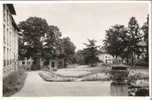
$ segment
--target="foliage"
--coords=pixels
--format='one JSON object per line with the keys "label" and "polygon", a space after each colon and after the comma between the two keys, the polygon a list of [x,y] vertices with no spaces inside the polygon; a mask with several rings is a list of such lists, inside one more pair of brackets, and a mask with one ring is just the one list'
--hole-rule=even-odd
{"label": "foliage", "polygon": [[51,58],[52,59],[58,58],[63,57],[61,58],[65,57],[65,60],[69,62],[73,62],[73,56],[75,52],[75,48],[76,48],[72,42],[71,41],[69,37],[61,38],[61,34],[62,35],[58,27],[53,25],[48,25],[47,21],[45,19],[37,17],[31,17],[24,21],[23,21],[19,23],[19,27],[22,31],[22,38],[19,39],[19,54],[20,58],[24,58],[25,57],[30,58],[31,56],[34,61],[32,67],[33,71],[35,69],[40,69],[40,60],[43,60],[48,62]]}
{"label": "foliage", "polygon": [[123,26],[125,25],[115,25],[110,28],[111,29],[106,30],[107,35],[106,33],[106,39],[104,41],[104,47],[108,53],[112,55],[113,56],[117,57],[119,56],[123,56],[123,51],[127,42],[125,41],[127,41],[127,37],[126,35],[127,31],[125,27]]}
{"label": "foliage", "polygon": [[34,65],[35,63],[39,70],[40,65],[39,67],[39,65],[40,61],[39,63],[40,60],[39,60],[41,56],[42,44],[41,40],[40,42],[42,35],[43,37],[45,33],[47,33],[48,28],[48,24],[46,20],[38,17],[31,17],[29,18],[25,21],[20,22],[19,25],[18,25],[21,30],[22,30],[23,40],[24,41],[23,44],[19,45],[19,46],[24,45],[23,49],[25,50],[23,51],[26,51],[24,55],[24,56],[28,58],[31,57],[32,57],[33,61],[34,59]]}
{"label": "foliage", "polygon": [[8,96],[12,95],[18,91],[23,87],[26,76],[26,74],[23,69],[19,69],[18,71],[15,71],[11,73],[7,76],[3,78],[3,96]]}
{"label": "foliage", "polygon": [[149,55],[148,57],[149,53],[148,47],[149,43],[148,40],[149,26],[149,16],[148,14],[146,22],[144,24],[141,29],[142,29],[143,33],[144,33],[143,38],[144,36],[144,40],[146,44],[146,55],[145,60],[148,61],[149,59]]}
{"label": "foliage", "polygon": [[85,64],[90,64],[88,65],[94,66],[98,63],[96,62],[99,62],[99,60],[97,56],[99,54],[98,47],[97,45],[96,47],[96,40],[92,39],[93,40],[89,39],[88,40],[88,45],[87,43],[83,44],[87,47],[85,48],[84,48],[83,52],[82,52],[84,56],[84,60]]}
{"label": "foliage", "polygon": [[79,65],[84,65],[85,63],[84,55],[83,54],[83,50],[79,50],[75,53],[74,57],[76,61],[76,63],[81,64]]}
{"label": "foliage", "polygon": [[60,45],[62,48],[63,53],[65,57],[64,59],[65,59],[67,63],[71,63],[71,64],[75,62],[74,56],[76,47],[75,46],[72,42],[69,37],[65,37],[61,39],[61,45]]}
{"label": "foliage", "polygon": [[137,72],[135,70],[131,70],[129,73],[128,78],[128,82],[127,80],[128,83],[128,87],[129,85],[128,90],[129,96],[148,96],[149,94],[149,75],[145,73]]}
{"label": "foliage", "polygon": [[100,62],[97,56],[98,56],[99,53],[98,48],[99,46],[96,45],[96,40],[92,39],[88,39],[88,43],[85,43],[83,44],[87,47],[81,50],[79,50],[75,53],[74,57],[76,61],[76,63],[83,65],[83,64],[87,64],[88,66],[88,64],[92,66],[94,66],[99,62]]}
{"label": "foliage", "polygon": [[142,89],[138,89],[135,94],[137,96],[149,96],[149,89],[141,88]]}
{"label": "foliage", "polygon": [[128,35],[127,33],[128,37],[128,45],[126,45],[125,51],[125,55],[129,55],[127,56],[130,57],[132,61],[131,62],[132,66],[134,66],[135,62],[135,55],[140,56],[141,52],[141,50],[138,44],[139,44],[140,41],[141,43],[142,36],[140,32],[140,30],[137,20],[136,21],[135,17],[131,17],[130,21],[129,19],[128,28]]}
{"label": "foliage", "polygon": [[59,45],[59,40],[61,36],[61,33],[58,27],[56,26],[52,26],[54,25],[50,26],[49,27],[47,33],[45,33],[44,37],[42,37],[43,48],[42,51],[42,57],[47,60],[54,58],[55,54],[56,56],[58,52],[56,51],[58,51],[60,46]]}
{"label": "foliage", "polygon": [[141,31],[140,33],[140,28],[137,21],[135,17],[131,17],[131,18],[128,23],[128,27],[126,27],[123,25],[115,25],[110,28],[111,29],[106,30],[106,39],[104,41],[104,47],[108,53],[117,58],[118,56],[125,60],[126,60],[127,64],[132,64],[130,65],[134,66],[136,62],[136,60],[141,54],[142,53],[141,46],[139,46],[140,41],[141,43],[142,38]]}

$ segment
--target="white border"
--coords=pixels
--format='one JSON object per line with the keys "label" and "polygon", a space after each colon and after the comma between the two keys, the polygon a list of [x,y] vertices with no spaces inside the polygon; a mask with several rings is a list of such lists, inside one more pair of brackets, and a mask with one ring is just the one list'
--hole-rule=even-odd
{"label": "white border", "polygon": [[25,0],[21,1],[15,1],[11,0],[13,1],[1,1],[1,3],[19,3],[24,4],[22,3],[26,4],[30,3],[31,4],[35,4],[42,3],[40,4],[51,3],[149,3],[149,5],[151,1],[133,1],[135,0],[131,1],[120,1],[122,0],[112,1],[109,0],[105,1],[107,0],[103,1],[87,1],[83,0],[79,1],[65,1],[67,0],[63,1],[23,1]]}
{"label": "white border", "polygon": [[[1,95],[2,99],[1,97],[0,99],[7,100],[11,99],[14,100],[22,100],[20,99],[29,100],[43,100],[41,99],[48,100],[64,100],[62,99],[71,100],[102,100],[100,99],[109,100],[129,100],[127,99],[131,100],[135,100],[133,99],[140,100],[149,100],[152,93],[151,92],[151,69],[152,71],[151,64],[152,64],[151,61],[152,61],[151,54],[151,48],[152,50],[151,41],[152,43],[151,39],[152,37],[150,33],[151,33],[151,28],[150,26],[149,33],[149,56],[150,54],[149,59],[149,78],[150,88],[149,86],[150,92],[150,96],[148,97],[116,97],[108,96],[110,97],[106,96],[62,96],[54,97],[56,96],[48,97],[2,97],[2,92]],[[6,3],[11,3],[24,4],[22,3],[29,4],[37,4],[42,3],[40,4],[53,3],[148,3],[149,5],[149,17],[150,15],[149,23],[151,27],[151,1],[1,1],[0,4],[0,11],[2,12],[2,8],[1,4]],[[0,45],[1,49],[0,51],[0,55],[3,55],[3,44],[2,46],[3,40],[2,42],[3,37],[2,34],[1,34],[0,39]],[[3,75],[0,75],[1,79],[0,77],[0,83],[1,87],[0,87],[2,90],[2,78],[1,76]],[[1,60],[0,64],[2,67],[2,63],[3,59],[2,61],[3,56],[0,56],[0,60]],[[1,12],[0,15],[0,22],[2,23],[2,14]],[[4,32],[3,31],[2,28],[2,24],[0,26],[0,31],[1,31],[0,33]],[[1,66],[0,72],[2,73],[2,68]]]}

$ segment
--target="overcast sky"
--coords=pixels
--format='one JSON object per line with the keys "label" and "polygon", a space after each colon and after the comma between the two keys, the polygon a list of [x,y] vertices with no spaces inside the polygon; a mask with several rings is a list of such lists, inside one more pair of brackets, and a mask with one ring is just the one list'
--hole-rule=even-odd
{"label": "overcast sky", "polygon": [[57,25],[62,33],[62,36],[69,36],[74,44],[76,45],[78,51],[78,49],[80,49],[84,48],[84,47],[83,43],[87,42],[87,39],[95,39],[99,42],[96,44],[102,44],[102,41],[105,37],[105,30],[106,30],[111,26],[117,24],[122,24],[127,26],[129,20],[132,16],[136,17],[137,20],[140,26],[146,21],[146,19],[148,12],[148,4],[142,3],[129,3],[87,3],[54,3],[50,4],[16,4],[14,5],[16,10],[17,15],[15,16],[14,17],[17,23],[21,21],[25,20],[29,17],[34,16],[41,17],[46,19],[49,25]]}

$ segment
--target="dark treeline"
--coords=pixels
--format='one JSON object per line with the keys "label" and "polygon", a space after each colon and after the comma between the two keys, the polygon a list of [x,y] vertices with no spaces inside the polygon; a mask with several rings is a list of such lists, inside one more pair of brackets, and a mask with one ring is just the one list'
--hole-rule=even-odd
{"label": "dark treeline", "polygon": [[47,65],[50,59],[60,58],[61,57],[69,63],[72,63],[72,60],[71,60],[75,52],[75,46],[72,42],[69,37],[62,37],[62,34],[57,26],[52,25],[48,25],[47,21],[45,19],[37,17],[31,17],[26,20],[19,23],[19,25],[18,25],[22,32],[21,33],[22,38],[19,39],[19,59],[30,58],[30,57],[34,60],[33,65],[37,67],[32,69],[40,69],[40,60],[46,61],[45,62]]}
{"label": "dark treeline", "polygon": [[117,57],[121,57],[126,63],[131,65],[134,66],[138,61],[139,59],[140,61],[142,60],[146,61],[148,65],[148,40],[149,20],[149,16],[147,16],[147,19],[142,27],[139,27],[138,21],[137,21],[135,17],[131,17],[128,23],[128,25],[127,27],[123,25],[119,25],[117,24],[113,26],[107,30],[106,31],[106,37],[104,41],[104,47],[107,51],[108,53],[117,58]]}
{"label": "dark treeline", "polygon": [[[100,51],[99,52],[99,47],[102,47],[96,45],[96,40],[92,39],[88,39],[88,43],[83,43],[86,47],[83,49],[76,52],[75,51],[76,47],[73,43],[69,37],[62,37],[62,33],[58,27],[53,25],[48,25],[47,21],[45,19],[38,17],[31,17],[26,20],[19,23],[19,25],[18,25],[21,30],[21,37],[23,38],[19,38],[19,59],[24,59],[25,57],[30,58],[30,57],[34,60],[33,64],[37,66],[36,70],[40,68],[40,60],[44,60],[46,65],[50,59],[54,59],[56,57],[63,57],[67,65],[68,64],[75,64],[73,63],[82,64],[87,64],[93,66],[95,66],[99,61],[98,57],[97,57]],[[138,58],[139,59],[140,59],[141,55],[143,59],[148,62],[148,41],[149,19],[147,15],[147,19],[142,27],[139,27],[138,23],[135,17],[131,17],[128,23],[128,26],[121,25],[117,24],[111,27],[107,30],[106,31],[106,35],[103,48],[110,54],[115,58],[120,57],[128,64],[131,64],[133,67],[136,63]]]}

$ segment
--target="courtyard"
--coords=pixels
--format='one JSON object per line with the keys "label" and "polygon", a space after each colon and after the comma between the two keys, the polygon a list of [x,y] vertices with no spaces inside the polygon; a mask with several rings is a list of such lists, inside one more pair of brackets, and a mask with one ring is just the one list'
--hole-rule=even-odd
{"label": "courtyard", "polygon": [[[95,3],[84,3],[80,4],[75,3],[55,4],[57,3],[44,4],[48,7],[39,5],[37,6],[24,5],[24,7],[19,4],[7,4],[7,3],[3,5],[3,20],[4,24],[3,27],[4,31],[3,60],[3,82],[3,96],[6,97],[12,96],[13,97],[38,97],[61,96],[149,96],[149,42],[148,38],[149,28],[149,21],[150,17],[147,3],[141,5],[135,4],[121,4],[105,3],[101,4]],[[14,24],[7,24],[12,23]]]}
{"label": "courtyard", "polygon": [[[39,97],[58,96],[111,96],[111,82],[110,80],[104,81],[72,81],[68,82],[64,81],[57,82],[53,81],[46,81],[42,78],[40,77],[39,73],[44,72],[41,70],[37,71],[26,71],[27,75],[23,88],[12,96],[13,97],[34,97],[38,96]],[[93,73],[99,73],[99,72],[103,73],[103,70],[104,72],[106,68],[103,66],[91,68],[86,66],[77,66],[73,67],[69,66],[71,67],[60,69],[54,73],[62,75],[69,77],[70,76],[75,77],[79,77],[79,75],[84,75],[91,71]],[[143,69],[143,68],[141,69],[136,69],[136,72],[144,73],[148,74],[148,69]]]}
{"label": "courtyard", "polygon": [[34,97],[39,96],[39,97],[56,96],[109,96],[110,94],[110,82],[103,82],[99,81],[89,82],[49,82],[45,81],[38,75],[39,71],[30,71],[32,72],[28,72],[27,78],[26,78],[24,86],[20,91],[13,95],[11,96],[14,97]]}

